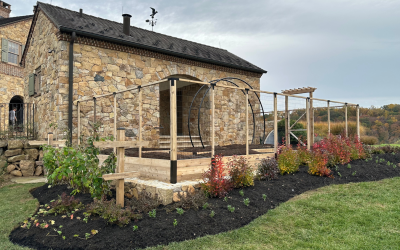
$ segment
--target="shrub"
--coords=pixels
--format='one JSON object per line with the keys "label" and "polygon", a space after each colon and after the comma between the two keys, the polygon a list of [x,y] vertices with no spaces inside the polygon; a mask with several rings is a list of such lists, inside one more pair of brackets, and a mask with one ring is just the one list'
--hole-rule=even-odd
{"label": "shrub", "polygon": [[[167,213],[174,211],[178,208],[182,208],[186,210],[193,209],[197,210],[205,205],[207,201],[207,197],[205,196],[204,192],[196,192],[193,194],[188,193],[186,194],[188,195],[184,196],[179,195],[180,201],[177,202],[170,205],[169,205],[165,208]],[[208,207],[208,204],[205,206]]]}
{"label": "shrub", "polygon": [[282,146],[281,146],[278,151],[278,158],[277,163],[278,161],[278,167],[282,175],[286,173],[288,174],[293,173],[298,171],[300,164],[297,152],[290,147]]}
{"label": "shrub", "polygon": [[374,145],[378,143],[378,138],[374,136],[362,136],[361,138],[361,142],[366,145]]}
{"label": "shrub", "polygon": [[245,157],[241,156],[236,156],[236,155],[230,158],[229,159],[228,164],[227,164],[229,168],[229,173],[234,188],[238,188],[250,186],[254,185],[253,175],[254,176],[252,169],[248,164],[247,160]]}
{"label": "shrub", "polygon": [[353,160],[360,159],[364,159],[366,156],[363,145],[360,140],[356,135],[354,138],[346,138],[346,143],[349,145],[350,149],[350,158]]}
{"label": "shrub", "polygon": [[51,203],[51,208],[48,213],[66,214],[71,212],[84,206],[83,204],[79,202],[79,199],[75,199],[75,197],[73,196],[69,196],[64,192],[63,192],[60,198],[57,200]]}
{"label": "shrub", "polygon": [[147,213],[157,208],[162,203],[158,197],[156,193],[153,197],[150,193],[143,190],[139,195],[138,193],[138,199],[134,198],[130,200],[127,201],[127,204],[132,210],[137,211],[140,213]]}
{"label": "shrub", "polygon": [[312,151],[310,154],[311,156],[308,163],[309,170],[308,168],[308,173],[312,175],[323,176],[325,176],[333,178],[332,171],[328,168],[327,167],[328,158],[326,154],[325,154],[321,151]]}
{"label": "shrub", "polygon": [[398,146],[394,146],[387,145],[379,147],[384,153],[399,153],[400,151],[400,147]]}
{"label": "shrub", "polygon": [[329,135],[327,138],[325,138],[319,142],[315,143],[314,142],[313,149],[315,151],[320,151],[328,155],[328,166],[334,166],[337,164],[344,164],[350,162],[351,158],[350,147],[343,138],[342,136]]}
{"label": "shrub", "polygon": [[263,158],[258,165],[257,175],[259,179],[268,180],[277,179],[278,177],[279,170],[277,161],[273,158]]}
{"label": "shrub", "polygon": [[311,155],[309,150],[307,150],[307,146],[304,146],[299,143],[297,148],[297,152],[299,160],[299,164],[304,165],[308,164],[309,160],[311,159]]}
{"label": "shrub", "polygon": [[[67,183],[74,188],[73,193],[82,192],[87,192],[91,193],[92,197],[99,198],[110,195],[111,181],[104,181],[101,177],[105,174],[115,172],[116,162],[116,157],[114,153],[111,153],[110,155],[100,168],[97,156],[100,153],[99,148],[93,146],[93,141],[100,140],[95,129],[92,136],[88,137],[87,144],[85,145],[74,147],[54,148],[50,146],[44,146],[44,156],[43,161],[48,173],[47,178],[48,183],[52,185]],[[101,140],[109,139],[107,138],[102,138]]]}
{"label": "shrub", "polygon": [[212,197],[217,197],[222,198],[226,196],[228,192],[232,189],[232,184],[231,180],[226,178],[224,172],[226,169],[222,161],[222,155],[216,155],[214,159],[212,159],[212,163],[210,169],[206,171],[203,175],[203,180],[202,187],[206,194]]}
{"label": "shrub", "polygon": [[114,224],[121,226],[127,225],[132,220],[136,220],[141,219],[141,215],[135,214],[131,208],[121,208],[121,206],[117,205],[114,199],[107,201],[103,201],[96,199],[92,203],[87,206],[87,212],[89,213],[98,215],[109,223]]}

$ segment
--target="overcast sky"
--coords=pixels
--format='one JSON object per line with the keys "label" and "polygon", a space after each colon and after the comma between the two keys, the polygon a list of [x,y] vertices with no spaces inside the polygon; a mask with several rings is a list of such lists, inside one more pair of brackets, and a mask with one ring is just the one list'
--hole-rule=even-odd
{"label": "overcast sky", "polygon": [[[122,7],[124,12],[132,15],[132,25],[143,28],[152,29],[145,21],[149,16],[151,11],[149,7],[154,7],[159,12],[156,16],[158,20],[154,31],[169,35],[225,49],[268,71],[261,79],[261,86],[263,90],[279,92],[285,89],[310,86],[316,88],[315,97],[359,104],[364,107],[377,106],[400,102],[400,0],[334,0],[280,1],[258,0],[248,1],[226,0],[199,0],[195,1],[173,0],[164,1],[158,0],[137,1],[117,0],[108,1],[98,0],[45,0],[43,2],[78,11],[81,7],[85,13],[111,20],[122,22]],[[8,1],[12,6],[12,16],[26,15],[31,14],[36,1],[28,0]]]}

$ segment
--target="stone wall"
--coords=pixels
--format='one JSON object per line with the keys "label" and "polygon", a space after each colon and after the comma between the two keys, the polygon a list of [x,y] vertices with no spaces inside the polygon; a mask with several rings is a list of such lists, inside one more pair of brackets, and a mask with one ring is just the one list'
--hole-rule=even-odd
{"label": "stone wall", "polygon": [[0,141],[0,168],[6,168],[7,172],[12,175],[18,177],[36,176],[43,175],[43,151],[39,150],[39,146],[30,146],[27,141],[15,140],[10,140],[8,141]]}
{"label": "stone wall", "polygon": [[[59,41],[57,37],[57,29],[41,11],[38,15],[35,26],[25,59],[25,68],[24,81],[25,85],[24,94],[26,102],[35,103],[35,129],[38,139],[43,139],[47,137],[47,133],[51,130],[49,124],[54,123],[58,125],[58,134],[54,134],[56,138],[62,139],[62,135],[66,128],[66,123],[68,115],[68,43],[64,41]],[[42,74],[41,81],[41,87],[38,95],[33,96],[29,96],[28,91],[29,74],[34,73],[40,66]],[[48,50],[55,50],[50,54]]]}
{"label": "stone wall", "polygon": [[[18,95],[22,97],[24,96],[23,75],[23,68],[17,65],[12,65],[8,63],[2,62],[0,58],[0,103],[8,103],[13,96]],[[15,23],[14,23],[0,27],[0,48],[1,46],[2,38],[18,42],[24,45],[26,42],[32,20],[31,19]],[[1,59],[1,53],[0,56]]]}

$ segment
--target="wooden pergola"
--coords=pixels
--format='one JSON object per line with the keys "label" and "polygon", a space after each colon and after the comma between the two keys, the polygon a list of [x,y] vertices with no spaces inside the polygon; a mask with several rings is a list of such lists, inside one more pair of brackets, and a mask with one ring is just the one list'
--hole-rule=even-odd
{"label": "wooden pergola", "polygon": [[286,90],[282,90],[282,93],[285,94],[285,131],[286,145],[290,145],[290,136],[291,134],[295,137],[293,133],[291,133],[291,128],[300,120],[298,120],[291,126],[290,127],[290,122],[289,101],[289,96],[286,95],[291,95],[292,95],[308,93],[309,95],[310,101],[309,106],[306,112],[308,112],[308,119],[307,123],[311,132],[306,134],[311,134],[307,140],[308,140],[307,145],[313,145],[314,143],[314,122],[313,101],[313,93],[316,89],[317,88],[309,87],[302,87],[304,88],[299,88]]}

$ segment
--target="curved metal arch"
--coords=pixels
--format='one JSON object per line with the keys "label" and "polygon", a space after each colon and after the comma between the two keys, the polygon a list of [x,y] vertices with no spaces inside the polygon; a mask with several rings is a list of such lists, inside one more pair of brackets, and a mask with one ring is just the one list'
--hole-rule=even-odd
{"label": "curved metal arch", "polygon": [[[208,85],[203,85],[197,92],[193,98],[189,109],[188,122],[188,127],[189,137],[192,145],[194,148],[194,145],[192,139],[190,127],[190,116],[194,101],[203,88]],[[252,89],[253,89],[253,87],[245,81],[239,78],[230,77],[224,78],[223,78],[215,80],[209,82],[215,84],[221,81],[225,81],[230,83],[236,86],[236,87],[240,87],[235,83],[230,80],[238,80],[244,83]],[[203,149],[204,148],[204,144],[202,140],[200,128],[200,117],[201,113],[200,111],[206,95],[207,95],[208,91],[210,90],[211,86],[209,86],[202,98],[199,109],[198,114],[198,129],[200,141],[202,145]],[[252,143],[254,142],[255,132],[255,118],[254,113],[250,99],[248,102],[250,106],[252,112],[253,120],[253,132]],[[264,138],[265,136],[265,114],[263,106],[257,93],[255,93],[256,96],[259,102],[262,109],[264,124]],[[245,93],[242,89],[242,93],[245,94]]]}
{"label": "curved metal arch", "polygon": [[[235,79],[239,80],[246,84],[247,85],[252,89],[254,88],[249,84],[243,80],[238,78],[230,77],[226,77],[228,78],[222,78],[217,80],[213,80],[218,82],[221,81],[225,81],[230,83],[233,84],[238,87],[238,85],[231,81],[229,80]],[[264,127],[263,136],[265,139],[265,130],[266,126],[265,115],[264,109],[260,99],[257,93],[255,92],[254,92],[259,102],[262,109],[263,117]],[[253,135],[252,144],[254,141],[255,127],[255,123],[254,114],[253,112]],[[250,99],[249,102],[249,103],[251,107]],[[243,90],[242,92],[244,93]]]}
{"label": "curved metal arch", "polygon": [[[220,81],[226,81],[231,83],[234,84],[234,83],[229,80],[238,80],[244,83],[252,89],[254,89],[250,84],[243,80],[239,78],[233,77],[226,77],[224,78],[223,78],[211,81],[210,83],[214,83],[215,81],[215,84]],[[257,93],[255,92],[254,92],[259,102],[262,109],[263,117],[264,128],[263,135],[264,138],[262,139],[265,139],[265,131],[266,127],[265,114],[263,106],[259,97]],[[235,85],[237,86],[236,83]],[[254,125],[253,127],[255,127]],[[255,131],[254,129],[253,131]]]}

